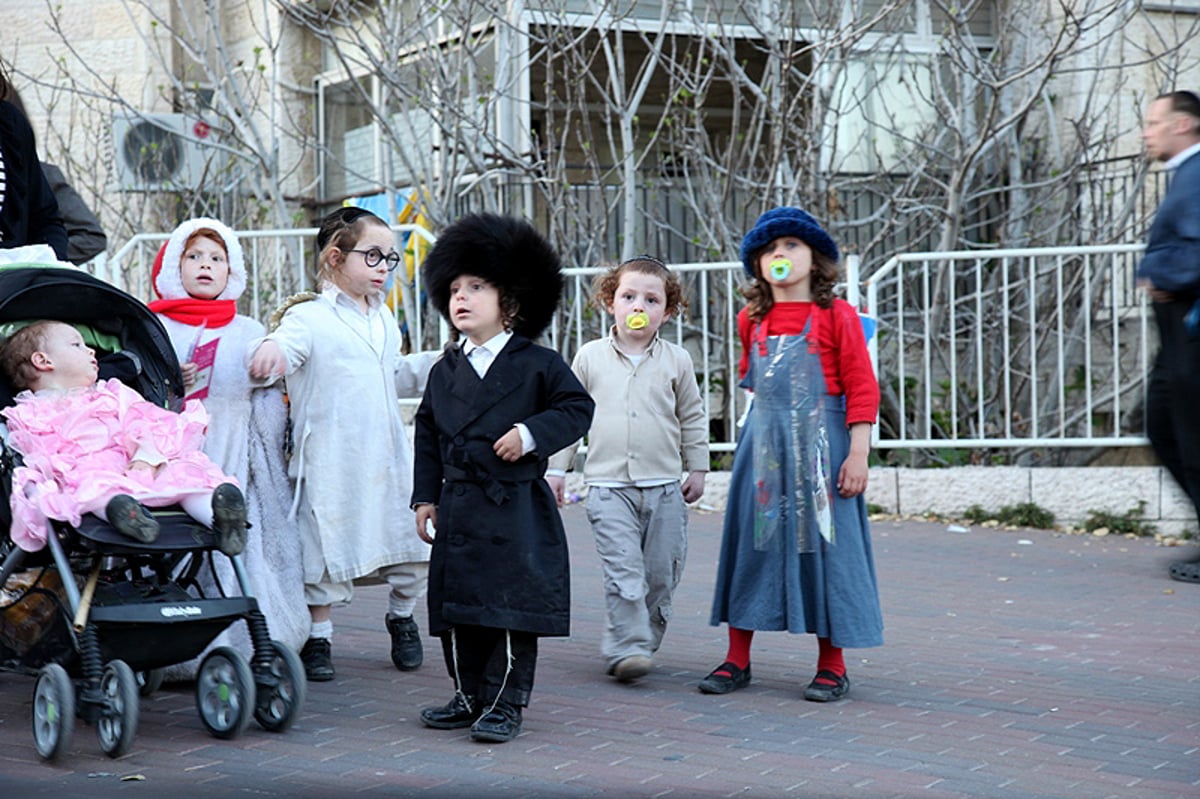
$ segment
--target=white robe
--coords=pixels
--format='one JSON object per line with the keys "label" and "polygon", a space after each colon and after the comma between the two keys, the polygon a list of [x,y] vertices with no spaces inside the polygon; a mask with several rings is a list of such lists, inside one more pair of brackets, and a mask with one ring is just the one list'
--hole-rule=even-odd
{"label": "white robe", "polygon": [[[320,540],[321,558],[305,550],[304,582],[342,582],[368,575],[387,565],[429,561],[430,548],[416,534],[415,516],[410,507],[414,458],[397,399],[421,396],[429,371],[441,352],[425,352],[407,356],[401,354],[399,327],[386,308],[376,304],[367,318],[345,296],[330,287],[315,299],[291,306],[268,338],[278,344],[288,361],[286,376],[293,426],[294,449],[288,471],[295,483],[294,513],[304,530],[303,540]],[[381,335],[377,347],[362,333],[369,318]]]}
{"label": "white robe", "polygon": [[[262,324],[241,314],[225,327],[203,329],[160,316],[181,364],[187,360],[188,351],[200,331],[199,344],[219,337],[209,394],[203,403],[210,417],[203,449],[228,474],[236,476],[245,490],[251,527],[242,559],[255,597],[267,621],[271,637],[298,651],[308,636],[311,620],[304,596],[299,530],[287,514],[291,497],[282,452],[287,411],[279,388],[263,388],[250,379],[247,364],[248,347],[265,333]],[[252,651],[245,624],[238,622],[216,639],[213,645],[231,645],[249,657]],[[222,587],[233,596],[240,593],[229,559],[217,555],[215,560]],[[188,679],[194,676],[199,660],[168,669],[168,679]],[[208,592],[214,587],[207,569],[201,572],[201,584]]]}

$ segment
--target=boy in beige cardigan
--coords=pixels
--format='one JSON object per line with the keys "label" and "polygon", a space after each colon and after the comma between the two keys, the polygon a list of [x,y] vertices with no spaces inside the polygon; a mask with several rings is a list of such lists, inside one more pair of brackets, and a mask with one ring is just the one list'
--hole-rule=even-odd
{"label": "boy in beige cardigan", "polygon": [[[607,621],[601,647],[609,675],[628,684],[649,673],[670,617],[672,596],[681,576],[686,558],[686,505],[701,497],[709,464],[708,431],[692,359],[686,350],[657,336],[661,324],[687,308],[678,278],[658,259],[640,255],[597,277],[592,301],[615,318],[610,335],[581,347],[571,367],[597,404],[589,435],[584,478],[588,488],[586,508],[604,570]],[[565,471],[573,461],[579,443],[552,456],[546,478],[562,505]]]}

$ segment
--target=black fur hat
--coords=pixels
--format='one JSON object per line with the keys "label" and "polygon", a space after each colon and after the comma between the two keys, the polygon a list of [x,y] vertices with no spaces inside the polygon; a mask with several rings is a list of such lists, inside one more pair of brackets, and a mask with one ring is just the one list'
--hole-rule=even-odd
{"label": "black fur hat", "polygon": [[560,300],[563,284],[560,259],[548,242],[527,221],[495,214],[481,213],[466,216],[453,223],[442,232],[424,262],[423,272],[426,291],[439,312],[449,320],[450,284],[463,274],[476,276],[508,291],[516,298],[519,308],[512,330],[530,339],[536,339],[548,326]]}

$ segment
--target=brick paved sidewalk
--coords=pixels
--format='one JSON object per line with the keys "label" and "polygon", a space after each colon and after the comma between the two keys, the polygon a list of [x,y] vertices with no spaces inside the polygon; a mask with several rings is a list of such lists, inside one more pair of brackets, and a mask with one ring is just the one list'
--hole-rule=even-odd
{"label": "brick paved sidewalk", "polygon": [[1160,548],[1148,541],[974,528],[958,534],[937,523],[877,521],[874,534],[887,629],[882,649],[846,651],[853,687],[850,699],[827,705],[804,702],[800,694],[814,670],[816,646],[812,637],[759,633],[753,651],[754,681],[748,689],[722,697],[700,695],[694,686],[725,654],[725,630],[706,625],[722,516],[693,513],[688,566],[656,671],[636,686],[622,686],[605,677],[596,649],[602,623],[599,570],[581,507],[563,512],[574,549],[574,636],[543,641],[535,694],[520,738],[506,745],[473,744],[465,731],[427,731],[416,718],[421,708],[448,700],[452,687],[429,639],[425,667],[405,675],[390,666],[382,589],[362,589],[351,608],[335,611],[337,682],[312,685],[304,712],[291,732],[273,735],[253,726],[236,742],[214,740],[204,732],[189,688],[174,685],[143,701],[139,734],[131,753],[115,762],[101,755],[93,728],[79,724],[71,753],[54,766],[39,762],[28,730],[32,679],[0,674],[0,786],[5,796],[102,797],[112,796],[393,797],[945,797],[1122,799],[1200,797],[1200,586],[1168,581],[1165,564],[1190,550]]}

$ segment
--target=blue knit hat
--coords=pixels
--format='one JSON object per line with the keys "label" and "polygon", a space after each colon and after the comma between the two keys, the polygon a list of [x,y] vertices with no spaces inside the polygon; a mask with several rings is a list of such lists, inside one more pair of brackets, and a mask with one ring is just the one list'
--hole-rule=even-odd
{"label": "blue knit hat", "polygon": [[753,261],[756,254],[773,240],[785,236],[793,236],[802,240],[812,249],[830,258],[836,263],[839,259],[839,252],[836,244],[830,236],[812,216],[800,208],[784,206],[772,209],[761,215],[753,227],[743,238],[740,253],[744,268],[748,276],[754,278]]}

